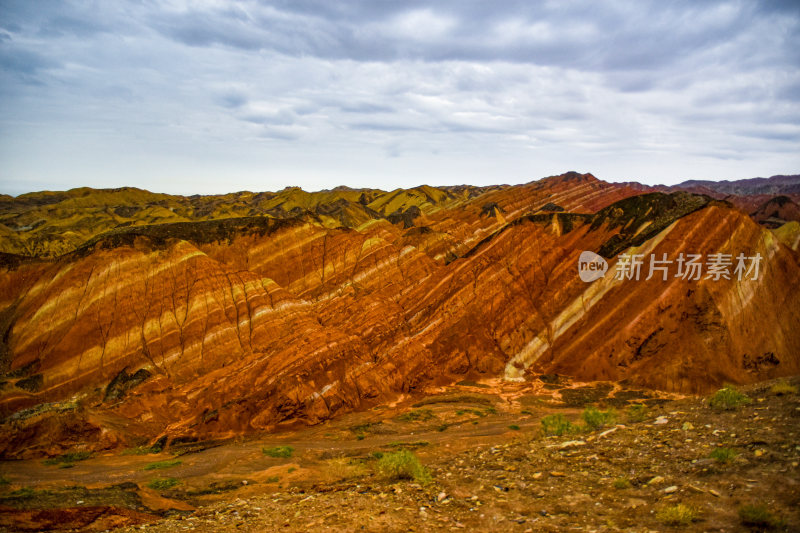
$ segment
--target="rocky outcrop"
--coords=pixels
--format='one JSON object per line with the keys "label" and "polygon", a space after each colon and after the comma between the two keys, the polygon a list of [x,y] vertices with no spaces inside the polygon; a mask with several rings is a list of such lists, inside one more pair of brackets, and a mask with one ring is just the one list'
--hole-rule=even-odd
{"label": "rocky outcrop", "polygon": [[773,229],[777,229],[788,222],[800,222],[800,206],[789,197],[782,195],[771,198],[762,204],[754,211],[749,214],[756,221],[765,226]]}

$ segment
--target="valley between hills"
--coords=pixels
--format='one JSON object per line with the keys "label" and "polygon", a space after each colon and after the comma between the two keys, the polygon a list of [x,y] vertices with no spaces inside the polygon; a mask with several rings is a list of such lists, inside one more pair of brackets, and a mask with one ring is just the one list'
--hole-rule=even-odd
{"label": "valley between hills", "polygon": [[[173,196],[136,189],[80,189],[0,198],[0,526],[13,530],[147,528],[155,531],[372,530],[612,531],[798,529],[798,438],[800,351],[800,176],[784,176],[735,182],[688,182],[671,188],[609,182],[572,172],[521,185],[421,187],[391,191],[341,188],[311,193],[298,189],[213,196]],[[663,258],[727,254],[733,262],[727,276],[663,276],[617,279],[620,261],[633,254]],[[578,258],[586,250],[608,261],[606,276],[586,284],[578,275]],[[737,255],[760,258],[758,275],[736,276]],[[719,407],[720,388],[734,400]]]}

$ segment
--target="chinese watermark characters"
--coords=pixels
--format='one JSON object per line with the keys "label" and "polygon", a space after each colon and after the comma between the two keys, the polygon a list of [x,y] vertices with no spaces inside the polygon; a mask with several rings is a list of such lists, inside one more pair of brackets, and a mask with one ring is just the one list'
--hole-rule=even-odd
{"label": "chinese watermark characters", "polygon": [[645,254],[621,254],[617,262],[614,279],[621,280],[659,279],[666,281],[670,276],[686,280],[695,281],[703,279],[709,279],[714,281],[735,279],[740,281],[744,279],[758,280],[760,272],[760,264],[763,257],[758,253],[751,257],[739,252],[734,259],[733,254],[716,253],[708,254],[704,259],[702,254],[688,254],[680,253],[673,261],[664,252],[660,257],[651,253],[645,261]]}
{"label": "chinese watermark characters", "polygon": [[[615,267],[614,280],[644,280],[659,279],[663,281],[675,278],[691,281],[707,280],[718,281],[722,279],[740,281],[744,279],[755,280],[759,279],[762,256],[758,253],[750,257],[742,253],[737,254],[714,253],[706,255],[681,252],[677,257],[672,258],[666,253],[658,254],[620,254]],[[583,251],[579,257],[578,266],[579,275],[582,281],[591,282],[604,277],[609,268],[607,261],[602,256],[590,251]]]}

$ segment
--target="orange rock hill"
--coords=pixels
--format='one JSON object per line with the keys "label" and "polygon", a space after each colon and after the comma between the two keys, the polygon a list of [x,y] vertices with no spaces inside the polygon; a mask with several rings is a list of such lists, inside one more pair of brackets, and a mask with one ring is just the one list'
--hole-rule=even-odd
{"label": "orange rock hill", "polygon": [[[219,217],[225,202],[205,199],[218,213],[213,217],[156,224],[124,224],[86,238],[58,257],[0,254],[0,360],[3,366],[0,413],[4,418],[0,452],[7,457],[28,457],[89,440],[97,447],[112,447],[136,438],[210,439],[278,428],[291,423],[312,423],[430,385],[483,376],[523,379],[532,373],[560,373],[586,380],[624,380],[643,386],[685,393],[704,393],[725,382],[742,383],[800,372],[800,256],[732,205],[688,192],[642,194],[641,188],[602,182],[592,176],[572,173],[523,185],[480,188],[420,188],[407,191],[333,191],[317,204],[292,189],[294,207],[251,216],[242,208],[232,217]],[[617,263],[624,252],[677,258],[681,254],[761,254],[759,279],[645,280],[618,280],[613,277]],[[608,258],[609,271],[602,280],[584,284],[577,272],[578,255],[588,249]]]}

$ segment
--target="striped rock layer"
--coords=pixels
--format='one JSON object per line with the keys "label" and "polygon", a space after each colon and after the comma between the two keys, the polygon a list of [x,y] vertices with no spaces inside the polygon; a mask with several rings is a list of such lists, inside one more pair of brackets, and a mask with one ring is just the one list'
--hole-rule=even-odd
{"label": "striped rock layer", "polygon": [[[390,211],[398,217],[369,216],[344,225],[312,209],[287,217],[256,216],[121,227],[97,236],[56,259],[4,256],[0,279],[0,358],[4,364],[0,405],[5,420],[0,452],[7,457],[24,456],[87,439],[104,448],[138,438],[221,438],[298,423],[313,423],[431,385],[491,375],[523,380],[532,373],[560,373],[584,380],[618,380],[669,391],[702,394],[725,382],[742,383],[800,372],[800,255],[730,204],[687,193],[649,193],[572,174],[522,186],[487,188],[474,194],[427,195],[421,208],[407,197]],[[761,255],[759,279],[711,279],[687,280],[673,275],[643,279],[614,279],[621,254],[676,258],[681,254]],[[578,258],[585,249],[608,259],[609,273],[589,284],[578,277]],[[343,213],[356,208],[349,201],[340,204]]]}

